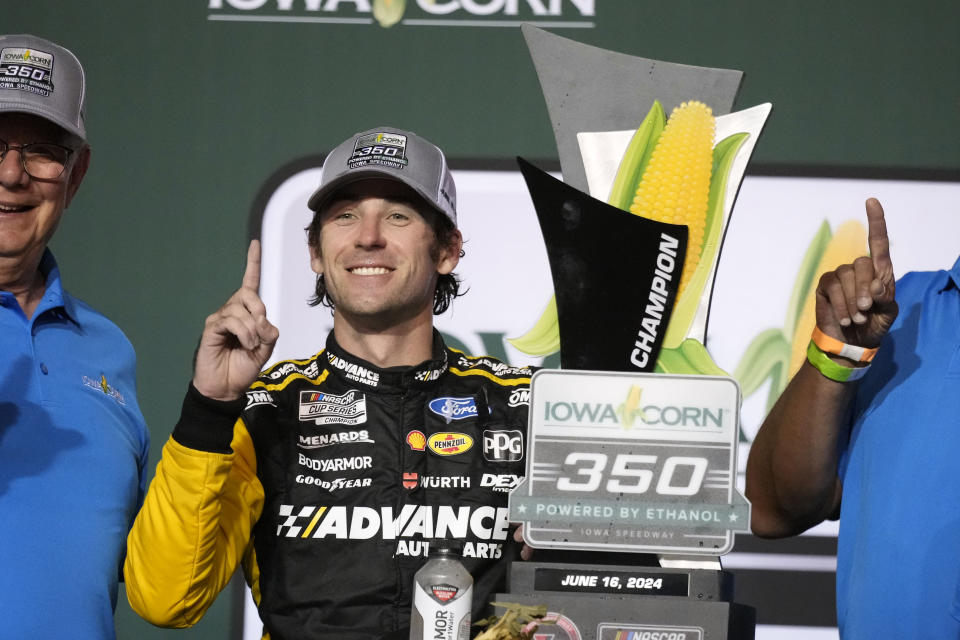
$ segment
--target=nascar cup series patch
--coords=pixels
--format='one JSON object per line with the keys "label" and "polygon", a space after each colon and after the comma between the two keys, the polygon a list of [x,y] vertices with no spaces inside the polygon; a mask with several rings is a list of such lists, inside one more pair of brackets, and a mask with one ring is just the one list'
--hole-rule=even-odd
{"label": "nascar cup series patch", "polygon": [[312,421],[317,425],[341,424],[346,425],[355,425],[365,423],[367,418],[365,395],[352,390],[342,395],[312,391],[300,391],[299,416],[300,421]]}
{"label": "nascar cup series patch", "polygon": [[356,141],[355,149],[347,164],[349,168],[354,169],[368,165],[379,165],[391,167],[397,169],[402,169],[409,163],[405,155],[407,140],[405,135],[383,132],[378,132],[359,136]]}

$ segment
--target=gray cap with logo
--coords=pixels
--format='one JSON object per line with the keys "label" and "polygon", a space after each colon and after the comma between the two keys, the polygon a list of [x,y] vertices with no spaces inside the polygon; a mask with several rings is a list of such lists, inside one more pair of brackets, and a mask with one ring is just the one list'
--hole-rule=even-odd
{"label": "gray cap with logo", "polygon": [[36,115],[54,123],[86,143],[84,118],[85,78],[83,69],[77,57],[70,51],[48,40],[33,35],[21,34],[17,35],[0,35],[0,112],[21,112]]}
{"label": "gray cap with logo", "polygon": [[348,184],[370,178],[385,178],[398,181],[410,187],[456,226],[456,191],[454,181],[443,153],[437,146],[411,132],[389,127],[381,127],[355,134],[335,148],[327,157],[323,166],[321,184],[308,201],[308,207],[316,212],[339,189]]}

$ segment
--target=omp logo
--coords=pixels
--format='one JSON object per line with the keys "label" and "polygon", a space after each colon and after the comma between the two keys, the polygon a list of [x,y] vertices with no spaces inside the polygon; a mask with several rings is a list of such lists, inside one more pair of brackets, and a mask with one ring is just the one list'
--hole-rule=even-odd
{"label": "omp logo", "polygon": [[522,460],[523,454],[523,436],[519,430],[485,430],[482,435],[483,445],[483,453],[485,460],[493,462],[509,462]]}
{"label": "omp logo", "polygon": [[452,420],[460,420],[478,416],[478,412],[476,404],[473,398],[440,397],[429,402],[428,406],[431,412],[444,418],[448,422]]}
{"label": "omp logo", "polygon": [[530,392],[528,388],[516,389],[512,391],[508,399],[508,406],[515,407],[529,404],[529,396]]}
{"label": "omp logo", "polygon": [[276,406],[271,394],[267,391],[257,390],[254,390],[246,392],[247,402],[245,409],[249,409],[255,406],[264,405]]}
{"label": "omp logo", "polygon": [[469,450],[473,445],[473,438],[466,434],[454,432],[442,432],[431,435],[427,442],[429,449],[438,455],[445,456],[459,455]]}
{"label": "omp logo", "polygon": [[523,21],[543,27],[593,28],[596,0],[351,0],[347,3],[343,0],[208,0],[208,20],[366,24],[390,27],[399,23],[408,26],[433,26],[437,27],[467,25],[478,27],[518,27]]}

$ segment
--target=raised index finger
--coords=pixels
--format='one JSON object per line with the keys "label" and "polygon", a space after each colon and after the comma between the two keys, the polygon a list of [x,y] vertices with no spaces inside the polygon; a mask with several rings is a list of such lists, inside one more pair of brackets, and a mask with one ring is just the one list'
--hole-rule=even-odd
{"label": "raised index finger", "polygon": [[871,256],[877,278],[883,281],[893,278],[893,269],[889,251],[889,244],[883,208],[877,199],[869,198],[866,202],[866,209],[868,221],[868,242]]}
{"label": "raised index finger", "polygon": [[242,288],[250,289],[258,293],[260,278],[261,248],[259,240],[253,239],[249,245],[245,272],[243,277]]}

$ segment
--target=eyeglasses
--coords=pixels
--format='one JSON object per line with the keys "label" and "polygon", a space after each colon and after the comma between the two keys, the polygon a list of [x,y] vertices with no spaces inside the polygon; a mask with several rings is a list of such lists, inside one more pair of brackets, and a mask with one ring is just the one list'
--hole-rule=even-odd
{"label": "eyeglasses", "polygon": [[12,145],[0,139],[0,162],[3,162],[8,151],[13,150],[19,151],[21,168],[32,178],[42,180],[53,180],[59,178],[74,150],[58,144],[50,143],[34,143],[23,145]]}

